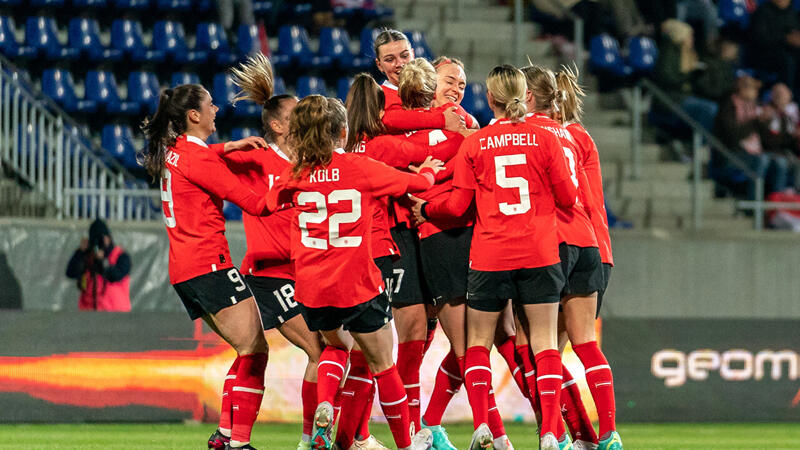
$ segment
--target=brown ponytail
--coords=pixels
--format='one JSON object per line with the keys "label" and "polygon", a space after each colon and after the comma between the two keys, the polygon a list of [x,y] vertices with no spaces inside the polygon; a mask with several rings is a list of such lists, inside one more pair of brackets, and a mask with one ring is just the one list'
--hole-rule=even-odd
{"label": "brown ponytail", "polygon": [[293,171],[295,177],[299,177],[304,170],[326,165],[330,163],[334,147],[338,140],[341,132],[347,125],[346,111],[340,100],[328,98],[320,95],[310,95],[301,100],[294,109],[291,115],[289,129],[289,141],[296,153],[296,160]]}
{"label": "brown ponytail", "polygon": [[550,113],[559,108],[558,100],[562,98],[557,86],[555,76],[551,70],[537,65],[529,65],[521,69],[525,77],[527,84],[527,90],[531,91],[536,103],[535,108],[536,112],[545,112]]}
{"label": "brown ponytail", "polygon": [[575,65],[572,68],[562,65],[561,71],[556,76],[556,83],[558,88],[564,95],[563,100],[559,101],[560,109],[561,123],[572,122],[580,122],[583,113],[582,106],[583,98],[586,94],[578,82],[578,69]]}
{"label": "brown ponytail", "polygon": [[351,86],[346,99],[347,120],[349,132],[345,150],[351,152],[356,150],[362,139],[372,138],[385,132],[385,128],[379,113],[384,109],[385,101],[385,95],[383,90],[369,74],[361,73],[356,76]]}

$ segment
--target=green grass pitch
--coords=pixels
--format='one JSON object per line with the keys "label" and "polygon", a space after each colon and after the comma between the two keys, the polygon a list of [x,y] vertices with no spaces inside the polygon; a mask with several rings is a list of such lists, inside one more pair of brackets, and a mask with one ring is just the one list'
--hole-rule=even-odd
{"label": "green grass pitch", "polygon": [[[0,435],[5,437],[0,448],[51,449],[131,449],[206,449],[205,440],[215,428],[211,424],[60,424],[56,425],[0,425]],[[800,423],[762,424],[676,424],[634,424],[620,425],[619,429],[626,449],[670,449],[800,449]],[[285,449],[294,449],[299,440],[300,424],[258,424],[254,430],[252,443],[260,450]],[[538,449],[535,426],[512,423],[507,425],[507,432],[517,450]],[[470,424],[449,424],[447,428],[454,444],[461,449],[467,448],[472,430]],[[386,444],[392,443],[391,436],[385,424],[373,424],[372,429],[376,436]]]}

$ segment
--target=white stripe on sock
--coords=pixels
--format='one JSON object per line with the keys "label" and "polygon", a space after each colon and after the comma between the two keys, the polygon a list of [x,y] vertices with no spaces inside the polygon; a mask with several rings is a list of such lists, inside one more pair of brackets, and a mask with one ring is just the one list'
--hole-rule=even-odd
{"label": "white stripe on sock", "polygon": [[364,378],[351,375],[349,375],[345,378],[363,382],[368,384],[372,384],[373,382],[372,380]]}
{"label": "white stripe on sock", "polygon": [[545,379],[563,379],[563,376],[561,375],[543,375],[536,378],[537,381]]}
{"label": "white stripe on sock", "polygon": [[585,370],[585,373],[588,373],[593,371],[605,369],[609,369],[610,371],[610,367],[607,363],[606,365],[602,365],[594,366]]}
{"label": "white stripe on sock", "polygon": [[236,379],[236,375],[227,375],[225,378],[225,380],[234,379]]}
{"label": "white stripe on sock", "polygon": [[405,387],[406,389],[420,387],[420,383],[418,383],[416,384],[404,385],[404,389]]}
{"label": "white stripe on sock", "polygon": [[462,378],[452,374],[447,371],[442,367],[440,367],[440,371],[441,371],[449,377],[459,381],[463,381]]}
{"label": "white stripe on sock", "polygon": [[535,374],[536,373],[535,369],[529,372],[526,372],[525,375],[526,378],[531,376]]}
{"label": "white stripe on sock", "polygon": [[566,388],[576,383],[575,379],[568,381],[562,384],[562,389]]}
{"label": "white stripe on sock", "polygon": [[340,364],[334,361],[326,360],[324,360],[319,362],[318,367],[325,364],[329,364],[334,365],[342,369],[342,373],[343,372],[345,371],[344,367]]}
{"label": "white stripe on sock", "polygon": [[265,390],[261,389],[262,390],[238,386],[234,386],[231,391],[238,392],[245,392],[257,394],[263,394]]}
{"label": "white stripe on sock", "polygon": [[464,375],[465,375],[471,371],[476,370],[485,370],[490,372],[491,374],[491,370],[490,367],[484,366],[473,366],[467,369],[466,368]]}
{"label": "white stripe on sock", "polygon": [[514,377],[517,373],[518,372],[522,369],[520,368],[522,367],[518,366],[513,370],[515,371],[512,371],[512,377]]}
{"label": "white stripe on sock", "polygon": [[381,402],[379,403],[383,406],[391,406],[399,404],[403,402],[407,401],[407,396],[403,396],[400,400],[393,402]]}

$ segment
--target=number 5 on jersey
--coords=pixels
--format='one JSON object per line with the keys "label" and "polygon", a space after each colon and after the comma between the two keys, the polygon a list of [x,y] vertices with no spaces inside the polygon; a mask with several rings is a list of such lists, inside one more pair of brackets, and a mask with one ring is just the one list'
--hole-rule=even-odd
{"label": "number 5 on jersey", "polygon": [[[301,242],[305,247],[327,250],[329,244],[333,247],[359,247],[362,241],[362,236],[340,236],[340,224],[355,223],[361,216],[361,193],[354,189],[334,190],[326,196],[319,192],[303,192],[298,195],[297,205],[315,204],[317,211],[299,213],[298,221],[301,232]],[[328,240],[310,236],[309,224],[321,224],[328,218]],[[351,208],[350,212],[338,212],[328,216],[328,205],[337,204],[343,201],[351,201]]]}

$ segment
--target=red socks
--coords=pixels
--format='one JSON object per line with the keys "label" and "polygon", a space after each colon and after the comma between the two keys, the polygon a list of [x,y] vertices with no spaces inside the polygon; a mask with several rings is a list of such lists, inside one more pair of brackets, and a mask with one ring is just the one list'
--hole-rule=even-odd
{"label": "red socks", "polygon": [[410,429],[411,425],[407,401],[407,396],[403,387],[403,383],[398,373],[396,366],[394,366],[384,371],[373,376],[378,388],[379,398],[380,403],[396,444],[398,448],[404,448],[411,445],[411,438]]}
{"label": "red socks", "polygon": [[[426,425],[432,426],[441,424],[442,417],[449,403],[463,383],[459,360],[451,350],[444,358],[436,374],[434,387],[426,410],[423,419]],[[463,356],[461,360],[463,365]]]}
{"label": "red socks", "polygon": [[423,356],[426,354],[432,343],[435,336],[436,329],[438,324],[438,318],[429,318],[427,321],[427,331],[425,343],[423,350]]}
{"label": "red socks", "polygon": [[608,433],[615,430],[615,402],[612,373],[609,365],[595,340],[572,347],[574,351],[585,367],[586,380],[595,403],[598,414],[599,424],[599,430],[598,435],[602,438]]}
{"label": "red socks", "polygon": [[525,382],[524,371],[520,361],[517,358],[515,343],[515,336],[511,336],[499,346],[495,345],[498,351],[506,362],[514,380],[523,396],[529,398],[530,394]]}
{"label": "red socks", "polygon": [[410,341],[398,344],[397,369],[404,385],[405,390],[408,397],[408,404],[411,420],[415,426],[415,430],[420,430],[420,368],[423,356],[423,350],[425,345],[425,341]]}
{"label": "red socks", "polygon": [[302,433],[310,438],[313,426],[313,418],[318,404],[317,399],[317,382],[310,382],[304,379],[302,383],[301,391],[303,416],[303,429]]}
{"label": "red socks", "polygon": [[589,418],[582,401],[579,388],[577,384],[566,367],[562,365],[562,371],[563,379],[561,395],[561,407],[562,415],[568,426],[574,440],[582,440],[597,443],[597,438],[592,424]]}
{"label": "red socks", "polygon": [[492,434],[494,439],[506,435],[506,433],[501,416],[497,407],[493,389],[489,391],[488,404],[488,425]]}
{"label": "red socks", "polygon": [[222,433],[230,437],[232,425],[231,410],[231,390],[236,381],[236,374],[238,370],[240,359],[238,354],[225,377],[223,389],[219,425],[219,428]]}
{"label": "red socks", "polygon": [[343,449],[348,449],[352,445],[358,431],[361,426],[364,415],[364,409],[372,407],[366,403],[371,397],[371,392],[373,388],[373,378],[370,372],[365,358],[362,352],[353,350],[350,354],[350,368],[343,388],[341,392],[341,410],[345,412],[339,415],[341,419],[338,425],[338,430],[336,434],[336,443]]}
{"label": "red socks", "polygon": [[527,398],[537,418],[541,416],[541,409],[538,400],[538,392],[536,380],[536,371],[531,358],[531,348],[527,345],[515,346],[515,352],[520,362],[521,360],[522,371],[524,371],[525,384],[528,390]]}
{"label": "red socks", "polygon": [[371,434],[369,430],[369,424],[371,417],[372,406],[373,406],[376,389],[375,388],[375,382],[371,386],[366,404],[363,413],[360,423],[359,428],[356,434],[356,439],[360,440],[364,440],[368,438]]}
{"label": "red socks", "polygon": [[489,349],[482,346],[474,346],[467,349],[465,357],[464,384],[466,388],[469,402],[472,408],[473,414],[473,420],[475,428],[484,423],[488,424],[489,392],[492,387],[492,376]]}
{"label": "red socks", "polygon": [[236,373],[236,381],[230,392],[232,413],[231,441],[246,443],[250,441],[250,435],[260,407],[264,392],[264,379],[268,356],[266,352],[239,356],[239,366]]}
{"label": "red socks", "polygon": [[318,404],[326,401],[334,405],[337,391],[340,383],[344,375],[345,367],[348,357],[348,351],[340,348],[330,346],[326,346],[321,355],[318,365],[317,398]]}
{"label": "red socks", "polygon": [[535,355],[536,373],[536,382],[539,393],[539,397],[542,413],[542,421],[540,431],[540,436],[544,436],[548,432],[553,433],[556,437],[560,437],[558,434],[558,424],[561,420],[560,405],[560,395],[562,380],[562,367],[560,355],[557,349],[549,349],[540,352]]}

